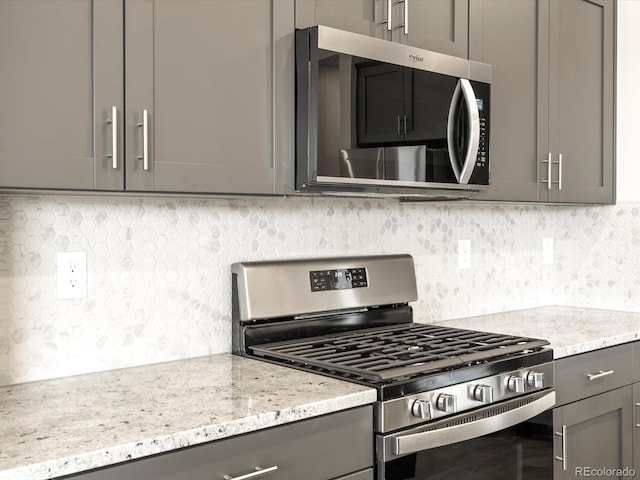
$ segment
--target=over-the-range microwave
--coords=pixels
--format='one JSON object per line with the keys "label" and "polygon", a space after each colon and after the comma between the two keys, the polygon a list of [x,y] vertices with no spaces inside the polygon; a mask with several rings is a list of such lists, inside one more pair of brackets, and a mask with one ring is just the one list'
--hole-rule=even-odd
{"label": "over-the-range microwave", "polygon": [[406,45],[322,26],[296,30],[296,187],[297,191],[352,195],[388,195],[402,197],[465,198],[488,186],[490,181],[490,114],[491,66]]}

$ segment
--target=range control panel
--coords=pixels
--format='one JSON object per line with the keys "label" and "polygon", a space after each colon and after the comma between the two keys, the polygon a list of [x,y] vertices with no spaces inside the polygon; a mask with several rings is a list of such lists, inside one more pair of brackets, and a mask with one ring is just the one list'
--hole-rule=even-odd
{"label": "range control panel", "polygon": [[335,290],[341,290],[366,287],[368,286],[366,268],[350,268],[346,269],[338,269],[310,271],[310,283],[312,292]]}

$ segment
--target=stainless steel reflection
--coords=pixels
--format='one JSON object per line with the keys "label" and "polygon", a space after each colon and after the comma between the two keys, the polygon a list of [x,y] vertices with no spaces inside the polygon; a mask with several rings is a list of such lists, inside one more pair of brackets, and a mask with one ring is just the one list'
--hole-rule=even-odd
{"label": "stainless steel reflection", "polygon": [[340,176],[345,178],[354,179],[377,180],[392,180],[410,182],[426,182],[426,148],[423,144],[416,146],[402,146],[371,148],[340,149]]}
{"label": "stainless steel reflection", "polygon": [[384,179],[384,160],[385,148],[362,148],[360,149],[344,149],[340,150],[340,176],[348,178]]}
{"label": "stainless steel reflection", "polygon": [[382,452],[382,461],[386,462],[402,456],[417,452],[435,448],[486,435],[512,426],[523,422],[555,406],[555,391],[545,391],[540,393],[514,399],[501,404],[482,408],[464,415],[457,415],[451,419],[447,419],[432,423],[422,427],[396,434],[378,437],[378,453]]}
{"label": "stainless steel reflection", "polygon": [[390,147],[385,148],[384,165],[385,178],[389,180],[424,182],[426,181],[426,148],[424,145],[414,146]]}

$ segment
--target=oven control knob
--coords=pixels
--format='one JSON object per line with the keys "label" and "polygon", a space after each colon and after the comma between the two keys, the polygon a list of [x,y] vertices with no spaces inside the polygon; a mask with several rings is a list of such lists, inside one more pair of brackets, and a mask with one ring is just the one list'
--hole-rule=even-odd
{"label": "oven control knob", "polygon": [[515,376],[509,376],[507,382],[507,389],[512,392],[517,393],[523,393],[525,389],[525,380],[523,377]]}
{"label": "oven control knob", "polygon": [[472,390],[472,396],[474,400],[485,403],[491,403],[493,400],[493,387],[486,385],[475,385]]}
{"label": "oven control knob", "polygon": [[449,394],[438,394],[436,401],[436,408],[441,411],[448,413],[456,413],[456,396]]}
{"label": "oven control knob", "polygon": [[428,401],[419,399],[414,401],[411,410],[412,415],[419,418],[424,419],[431,419],[431,403]]}
{"label": "oven control knob", "polygon": [[527,385],[534,388],[542,388],[544,385],[544,373],[531,371],[527,373],[526,378]]}

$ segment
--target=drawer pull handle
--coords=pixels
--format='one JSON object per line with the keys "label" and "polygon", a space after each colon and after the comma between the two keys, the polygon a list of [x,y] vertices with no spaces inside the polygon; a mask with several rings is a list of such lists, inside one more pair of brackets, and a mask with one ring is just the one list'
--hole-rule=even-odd
{"label": "drawer pull handle", "polygon": [[600,371],[594,374],[590,373],[586,375],[590,381],[605,377],[610,375],[614,373],[614,370],[609,370],[607,371]]}
{"label": "drawer pull handle", "polygon": [[277,466],[267,467],[268,468],[263,468],[259,466],[255,466],[254,471],[241,476],[233,477],[229,475],[224,475],[224,480],[247,480],[259,477],[260,476],[265,475],[272,472],[277,470],[278,468]]}

